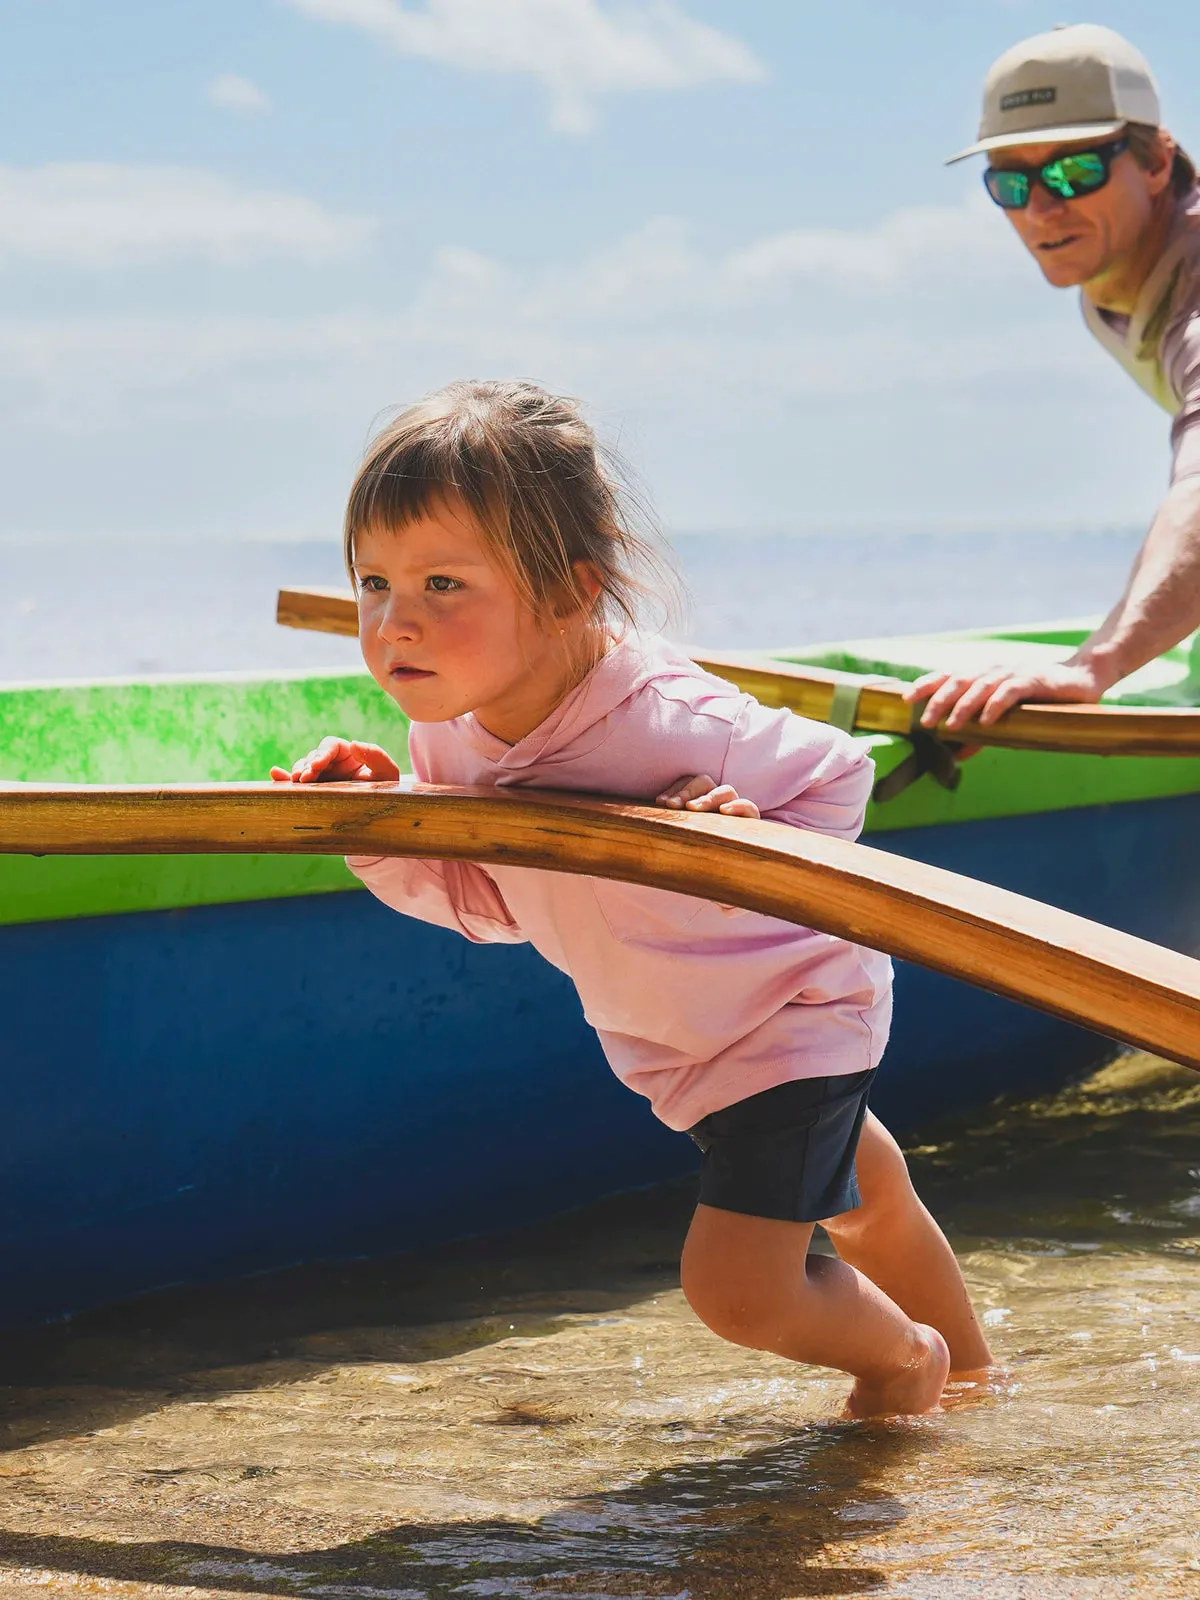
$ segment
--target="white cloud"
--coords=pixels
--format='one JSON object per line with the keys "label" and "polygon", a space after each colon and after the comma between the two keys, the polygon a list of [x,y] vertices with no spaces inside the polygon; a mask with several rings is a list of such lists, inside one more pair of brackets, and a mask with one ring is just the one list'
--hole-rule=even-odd
{"label": "white cloud", "polygon": [[261,88],[250,80],[237,74],[227,73],[214,78],[208,86],[208,98],[216,105],[222,108],[240,112],[261,113],[271,109],[271,99]]}
{"label": "white cloud", "polygon": [[1029,281],[1031,268],[997,224],[994,208],[973,198],[965,205],[902,208],[865,229],[795,228],[773,233],[726,251],[706,252],[697,241],[697,230],[685,220],[669,216],[654,219],[582,262],[519,271],[471,250],[442,249],[425,292],[447,310],[515,314],[534,324],[563,319],[676,321],[702,312],[735,321],[744,313],[777,304],[800,291],[873,306],[952,293],[969,297]]}
{"label": "white cloud", "polygon": [[180,260],[204,260],[223,265],[242,265],[269,257],[322,261],[349,255],[360,248],[373,225],[366,219],[334,213],[307,197],[251,188],[209,171],[173,167],[75,163],[26,168],[0,165],[0,263],[27,260],[90,268],[141,265]]}
{"label": "white cloud", "polygon": [[[516,264],[458,246],[437,251],[419,290],[385,310],[320,315],[0,317],[0,465],[6,474],[7,518],[49,518],[75,491],[55,479],[47,501],[47,464],[69,452],[103,470],[109,520],[146,514],[135,490],[149,439],[162,477],[174,462],[197,488],[178,514],[225,529],[251,523],[268,497],[273,527],[336,521],[338,503],[375,415],[455,377],[524,375],[584,398],[604,423],[634,430],[632,452],[676,526],[893,526],[1130,519],[1152,506],[1166,427],[1081,329],[1071,299],[1050,294],[999,218],[971,206],[899,211],[864,229],[787,229],[715,251],[678,219],[658,219],[585,260]],[[1017,474],[996,474],[989,441],[1005,437],[1042,460],[1079,426],[1102,430],[1109,441],[1102,470],[1081,478],[1049,464]],[[58,516],[89,521],[91,506]]]}
{"label": "white cloud", "polygon": [[0,320],[0,367],[50,426],[108,426],[122,409],[132,417],[144,400],[193,416],[211,408],[295,414],[345,404],[365,423],[373,410],[452,376],[476,372],[524,372],[581,390],[635,395],[652,404],[678,406],[701,392],[755,392],[777,403],[802,397],[859,397],[1081,370],[1092,353],[1072,323],[1014,338],[1012,322],[1029,304],[1045,318],[1053,303],[989,211],[970,206],[899,210],[869,229],[788,229],[725,251],[705,252],[679,219],[657,219],[582,262],[517,267],[460,246],[437,251],[419,291],[393,312],[279,317],[130,317]]}
{"label": "white cloud", "polygon": [[431,0],[420,10],[393,0],[288,0],[294,7],[316,18],[357,27],[376,37],[401,54],[428,59],[470,71],[528,75],[540,82],[550,92],[552,124],[561,131],[583,133],[594,125],[596,99],[620,91],[682,89],[716,81],[755,82],[765,77],[765,68],[742,41],[687,16],[673,0],[653,0],[605,6],[598,0]]}

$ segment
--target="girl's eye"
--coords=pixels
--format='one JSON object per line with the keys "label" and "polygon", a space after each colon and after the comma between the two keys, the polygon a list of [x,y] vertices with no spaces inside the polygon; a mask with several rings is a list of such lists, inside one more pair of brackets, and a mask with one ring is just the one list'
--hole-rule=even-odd
{"label": "girl's eye", "polygon": [[464,587],[460,581],[446,575],[431,575],[427,580],[427,588],[438,594],[448,594],[456,591]]}
{"label": "girl's eye", "polygon": [[387,580],[379,575],[367,575],[359,579],[359,588],[368,592],[383,592],[388,588]]}

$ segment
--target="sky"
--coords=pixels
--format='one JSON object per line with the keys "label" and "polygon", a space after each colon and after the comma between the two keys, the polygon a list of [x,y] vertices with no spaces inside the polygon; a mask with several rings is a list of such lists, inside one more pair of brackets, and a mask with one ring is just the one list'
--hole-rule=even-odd
{"label": "sky", "polygon": [[392,409],[453,378],[523,376],[581,397],[604,436],[623,451],[670,531],[987,531],[1129,527],[1147,522],[1167,482],[1168,422],[1084,333],[1074,297],[1048,288],[982,190],[979,162],[942,164],[974,136],[982,74],[1008,44],[1063,20],[1101,21],[1128,34],[1155,64],[1169,125],[1200,151],[1200,7],[1187,0],[1096,3],[1079,16],[1030,0],[444,0],[0,0],[0,538],[333,538],[363,444]]}

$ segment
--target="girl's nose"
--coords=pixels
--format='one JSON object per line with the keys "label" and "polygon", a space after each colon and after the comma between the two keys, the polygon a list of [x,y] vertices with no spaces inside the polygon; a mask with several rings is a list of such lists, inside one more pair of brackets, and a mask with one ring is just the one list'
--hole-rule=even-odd
{"label": "girl's nose", "polygon": [[393,591],[389,596],[389,600],[380,617],[377,630],[381,639],[390,644],[415,641],[419,637],[420,629],[410,610],[398,599]]}

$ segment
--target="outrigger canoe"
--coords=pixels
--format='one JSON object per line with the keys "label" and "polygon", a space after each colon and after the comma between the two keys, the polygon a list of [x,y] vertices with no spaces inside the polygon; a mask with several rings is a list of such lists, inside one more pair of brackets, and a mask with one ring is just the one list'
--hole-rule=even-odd
{"label": "outrigger canoe", "polygon": [[[695,1153],[612,1079],[566,981],[525,947],[480,947],[385,911],[328,855],[45,856],[0,855],[0,975],[7,1113],[0,1141],[0,1259],[9,1321],[37,1321],[176,1281],[234,1276],[303,1259],[382,1253],[530,1219],[687,1170]],[[1190,757],[1100,756],[991,748],[963,766],[955,789],[928,773],[871,806],[869,844],[1029,895],[1189,954],[1198,950],[1200,762]],[[0,688],[0,780],[21,783],[203,783],[251,780],[331,730],[350,731],[403,752],[404,719],[362,671],[190,677]],[[1072,1025],[903,962],[898,969],[896,1026],[876,1100],[883,1117],[901,1130],[1000,1095],[1050,1087],[1102,1060],[1112,1045]],[[840,676],[901,679],[944,663],[1068,650],[1082,626],[852,643],[761,657]],[[1190,650],[1181,647],[1121,686],[1125,706],[1179,708],[1194,702]],[[864,732],[882,780],[911,761],[912,745],[900,733]]]}

